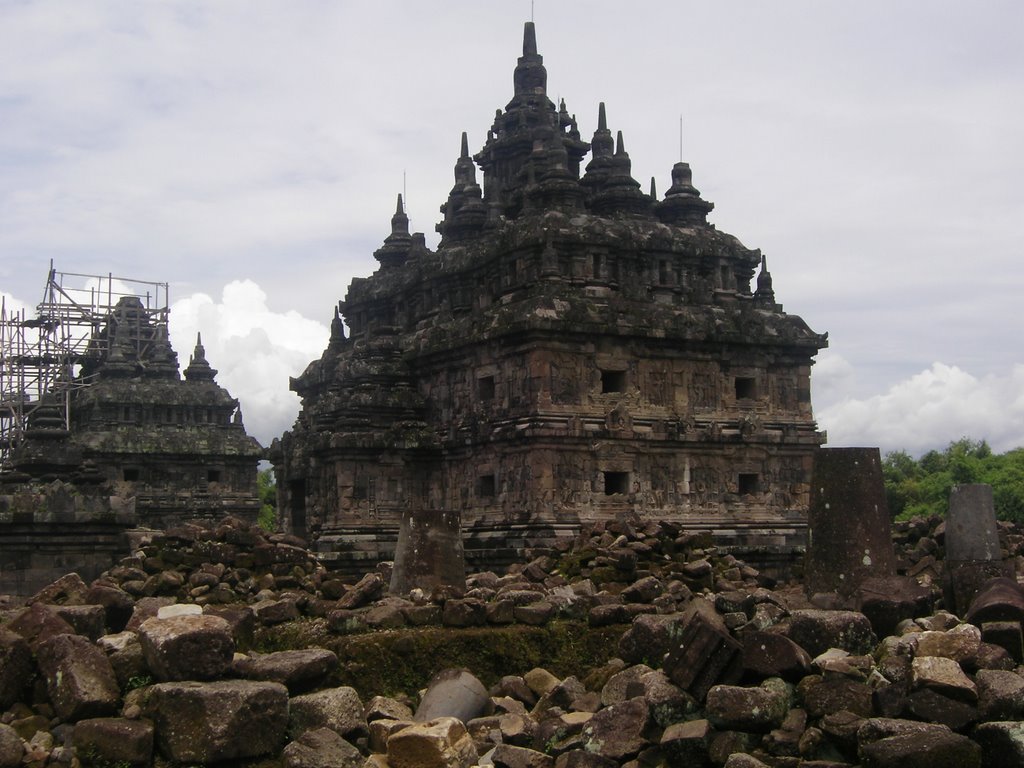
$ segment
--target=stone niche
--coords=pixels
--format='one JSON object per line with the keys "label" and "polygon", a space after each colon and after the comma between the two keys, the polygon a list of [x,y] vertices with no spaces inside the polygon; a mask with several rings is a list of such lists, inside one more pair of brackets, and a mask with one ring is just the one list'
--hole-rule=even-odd
{"label": "stone niche", "polygon": [[527,23],[511,100],[494,118],[480,150],[472,156],[464,133],[449,199],[441,206],[440,245],[430,251],[422,234],[412,232],[400,197],[373,276],[354,279],[335,311],[331,339],[322,356],[290,383],[303,401],[297,422],[271,449],[285,526],[304,536],[337,568],[392,555],[401,515],[459,513],[469,568],[500,568],[533,547],[554,545],[590,522],[625,516],[676,521],[686,528],[713,531],[719,544],[758,561],[785,560],[804,543],[813,453],[824,440],[813,419],[809,377],[814,356],[828,341],[778,304],[764,257],[706,221],[713,205],[700,196],[687,163],[675,163],[665,195],[644,192],[634,178],[621,133],[614,137],[603,104],[598,106],[598,126],[589,142],[582,139],[575,117],[546,95],[546,73],[532,23]]}

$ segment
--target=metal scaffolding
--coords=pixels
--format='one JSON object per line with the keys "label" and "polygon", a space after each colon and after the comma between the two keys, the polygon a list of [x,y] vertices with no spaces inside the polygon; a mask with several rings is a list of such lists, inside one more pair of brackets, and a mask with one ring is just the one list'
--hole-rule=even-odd
{"label": "metal scaffolding", "polygon": [[134,327],[119,329],[119,344],[128,341],[141,358],[154,337],[153,331],[166,340],[169,309],[169,284],[104,275],[91,275],[57,271],[51,263],[43,298],[30,318],[25,309],[15,310],[0,297],[0,472],[8,471],[15,451],[24,438],[34,412],[44,405],[59,412],[66,430],[71,426],[72,395],[75,389],[90,386],[94,377],[82,375],[82,365],[88,358],[103,359],[108,351],[113,329],[108,321],[119,301],[126,297],[137,297],[144,311],[134,316]]}

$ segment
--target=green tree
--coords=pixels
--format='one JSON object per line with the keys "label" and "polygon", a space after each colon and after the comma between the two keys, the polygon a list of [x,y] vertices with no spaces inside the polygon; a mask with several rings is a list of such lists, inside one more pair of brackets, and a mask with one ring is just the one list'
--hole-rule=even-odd
{"label": "green tree", "polygon": [[884,456],[882,468],[891,514],[902,519],[918,516],[946,515],[950,490],[955,484],[986,483],[992,486],[996,515],[1000,519],[1024,522],[1024,448],[1019,448],[1002,455],[995,455],[985,440],[977,441],[965,437],[950,443],[944,451],[932,450],[916,461],[904,451],[893,451]]}
{"label": "green tree", "polygon": [[257,479],[258,496],[262,504],[258,516],[258,523],[263,530],[272,531],[276,530],[277,524],[276,493],[276,479],[272,469],[265,469],[258,472]]}

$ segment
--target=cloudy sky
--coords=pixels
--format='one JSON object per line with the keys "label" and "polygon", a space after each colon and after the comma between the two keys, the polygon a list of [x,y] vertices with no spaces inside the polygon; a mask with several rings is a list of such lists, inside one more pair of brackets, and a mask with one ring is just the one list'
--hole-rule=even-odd
{"label": "cloudy sky", "polygon": [[[372,253],[388,232],[396,193],[405,190],[413,228],[433,235],[464,129],[476,152],[497,108],[507,104],[530,1],[270,0],[0,0],[0,289],[10,307],[39,301],[51,259],[58,271],[117,276],[170,283],[172,341],[185,362],[199,329],[219,381],[241,399],[248,429],[266,444],[290,425],[298,409],[286,383],[325,347],[329,319],[351,278],[374,271]],[[779,302],[831,338],[813,373],[815,411],[831,445],[872,445],[920,453],[968,434],[1002,451],[1024,444],[1024,353],[1020,300],[1024,293],[1021,230],[1024,214],[1024,4],[1019,2],[791,0],[785,2],[537,0],[533,11],[552,98],[564,97],[587,139],[596,127],[598,101],[606,102],[610,129],[623,131],[636,179],[667,189],[671,165],[683,154],[704,197],[716,203],[711,221],[767,255]]]}

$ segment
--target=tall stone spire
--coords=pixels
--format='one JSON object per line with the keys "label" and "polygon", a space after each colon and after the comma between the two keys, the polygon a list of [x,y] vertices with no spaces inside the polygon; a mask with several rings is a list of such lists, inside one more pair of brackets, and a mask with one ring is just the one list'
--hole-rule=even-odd
{"label": "tall stone spire", "polygon": [[777,304],[773,287],[771,275],[767,268],[766,257],[762,254],[760,271],[757,277],[754,299],[757,304],[773,309],[780,310],[782,309],[781,305]]}
{"label": "tall stone spire", "polygon": [[484,227],[487,219],[487,209],[482,200],[482,191],[476,180],[476,166],[469,154],[467,133],[463,132],[461,138],[461,151],[454,170],[455,183],[450,192],[447,202],[439,206],[444,218],[436,227],[436,231],[441,234],[444,240],[449,241],[476,233]]}
{"label": "tall stone spire", "polygon": [[543,57],[538,54],[535,27],[533,21],[525,23],[522,54],[517,63],[513,78],[514,82],[514,98],[533,96],[546,96],[547,73],[543,63]]}
{"label": "tall stone spire", "polygon": [[218,371],[211,367],[205,356],[205,349],[202,343],[201,337],[201,333],[197,332],[197,337],[196,344],[191,357],[189,363],[184,372],[185,380],[192,381],[213,381]]}
{"label": "tall stone spire", "polygon": [[[580,164],[590,146],[580,140],[575,122],[564,107],[557,108],[547,95],[546,87],[547,75],[542,56],[537,52],[536,30],[532,22],[527,22],[524,29],[522,56],[518,60],[513,76],[514,92],[504,111],[498,110],[483,149],[474,157],[484,174],[484,200],[487,207],[497,205],[502,216],[514,218],[524,210],[523,188],[529,183],[529,165],[533,165],[534,180],[539,179],[551,170],[559,176],[563,165],[574,182],[579,178]],[[533,151],[538,147],[545,148],[542,157]],[[563,147],[555,147],[552,142],[559,142]]]}
{"label": "tall stone spire", "polygon": [[383,245],[374,253],[374,257],[381,263],[382,268],[400,267],[407,260],[412,244],[412,238],[409,231],[409,219],[404,210],[402,194],[398,193],[396,211],[391,220],[391,233],[384,241]]}
{"label": "tall stone spire", "polygon": [[683,226],[706,225],[708,213],[714,208],[714,204],[702,199],[699,191],[692,184],[692,174],[689,164],[684,162],[677,162],[672,169],[672,185],[666,193],[665,199],[657,205],[656,210],[658,216],[662,221]]}

